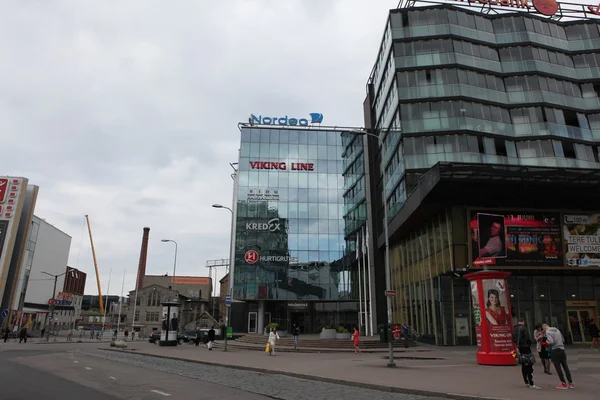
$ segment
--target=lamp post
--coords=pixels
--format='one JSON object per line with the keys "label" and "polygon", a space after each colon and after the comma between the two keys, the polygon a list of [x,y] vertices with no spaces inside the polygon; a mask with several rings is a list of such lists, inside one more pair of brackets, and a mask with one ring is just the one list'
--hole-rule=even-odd
{"label": "lamp post", "polygon": [[[50,276],[54,278],[54,286],[52,296],[52,301],[50,307],[50,319],[49,321],[51,325],[52,323],[54,315],[54,314],[56,299],[55,300],[56,293],[57,279],[61,276],[66,274],[66,271],[62,273],[57,275],[48,273],[48,272],[43,271],[39,271],[42,273]],[[48,342],[49,341],[50,331],[50,329],[48,329],[46,338]]]}
{"label": "lamp post", "polygon": [[[231,263],[234,261],[232,255],[233,237],[233,233],[234,213],[232,209],[228,207],[224,206],[220,204],[213,204],[212,207],[214,208],[230,210],[231,214],[231,223],[230,246],[230,250],[229,271],[231,271]],[[227,346],[227,329],[229,325],[230,316],[231,312],[231,304],[228,306],[226,306],[225,331],[224,336],[224,344],[223,351],[226,352],[228,351]],[[228,296],[229,294],[232,301],[232,287],[231,283],[234,277],[230,274],[229,281]]]}
{"label": "lamp post", "polygon": [[170,289],[174,289],[175,278],[176,272],[177,259],[178,245],[176,241],[168,239],[163,239],[160,241],[165,243],[167,242],[171,242],[175,244],[174,266],[173,269],[172,285],[170,288]]}
{"label": "lamp post", "polygon": [[[386,191],[386,170],[385,163],[382,169],[383,181],[382,188],[383,188],[384,220],[385,252],[385,272],[386,290],[391,290],[391,277],[390,260],[389,243],[388,220],[388,209]],[[385,142],[377,135],[369,132],[364,131],[352,130],[350,133],[369,136],[376,138],[381,145],[381,154],[382,160],[384,159],[386,152]],[[391,297],[386,296],[387,314],[387,321],[388,325],[386,329],[391,330],[392,320],[392,304]],[[388,333],[388,343],[389,357],[387,365],[389,367],[395,367],[393,348],[393,343]]]}

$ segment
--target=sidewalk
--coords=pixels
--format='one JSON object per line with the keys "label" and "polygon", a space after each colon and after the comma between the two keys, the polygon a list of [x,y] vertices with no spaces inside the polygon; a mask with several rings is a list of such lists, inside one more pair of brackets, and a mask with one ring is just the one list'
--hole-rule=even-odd
{"label": "sidewalk", "polygon": [[[327,353],[314,354],[300,353],[278,353],[276,357],[271,357],[263,352],[231,348],[226,353],[217,348],[211,352],[202,346],[198,348],[194,346],[161,347],[147,343],[139,342],[129,346],[128,350],[113,350],[118,351],[218,365],[293,376],[304,378],[389,391],[462,398],[543,400],[565,398],[572,400],[591,400],[600,398],[600,352],[582,348],[568,347],[567,352],[576,389],[564,393],[554,387],[559,383],[555,370],[552,376],[545,375],[540,364],[536,364],[536,384],[544,390],[532,390],[525,387],[518,366],[503,367],[481,366],[475,363],[475,348],[444,348],[428,347],[431,351],[424,354],[422,347],[409,351],[395,350],[397,368],[388,368],[386,354],[378,353],[363,354]],[[112,350],[104,345],[99,349]]]}

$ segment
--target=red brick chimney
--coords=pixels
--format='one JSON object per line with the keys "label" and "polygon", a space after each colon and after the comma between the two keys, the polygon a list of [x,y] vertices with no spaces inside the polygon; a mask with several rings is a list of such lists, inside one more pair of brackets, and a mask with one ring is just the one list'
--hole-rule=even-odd
{"label": "red brick chimney", "polygon": [[143,288],[144,283],[144,278],[146,270],[147,252],[148,248],[149,234],[150,228],[146,226],[143,230],[143,235],[140,254],[138,270],[137,285],[137,290]]}

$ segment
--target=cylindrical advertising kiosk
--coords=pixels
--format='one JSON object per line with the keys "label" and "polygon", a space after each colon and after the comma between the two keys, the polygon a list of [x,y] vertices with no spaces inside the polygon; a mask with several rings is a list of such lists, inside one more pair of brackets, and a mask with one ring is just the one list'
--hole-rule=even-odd
{"label": "cylindrical advertising kiosk", "polygon": [[506,279],[510,274],[509,272],[489,271],[481,271],[464,275],[470,282],[478,349],[477,354],[477,363],[484,365],[515,365],[516,361],[511,353],[515,349],[512,336],[513,326],[508,288]]}
{"label": "cylindrical advertising kiosk", "polygon": [[162,346],[176,346],[178,342],[177,335],[179,328],[179,313],[180,303],[176,301],[166,302],[162,303],[163,308],[162,317],[162,326],[159,345]]}

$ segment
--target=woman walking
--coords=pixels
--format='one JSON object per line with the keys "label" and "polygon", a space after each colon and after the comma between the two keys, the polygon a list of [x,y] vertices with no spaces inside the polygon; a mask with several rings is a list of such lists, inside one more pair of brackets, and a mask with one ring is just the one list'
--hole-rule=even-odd
{"label": "woman walking", "polygon": [[595,344],[600,344],[600,331],[598,327],[594,321],[592,321],[588,326],[589,332],[592,339],[591,348],[591,350],[595,350],[594,349]]}
{"label": "woman walking", "polygon": [[269,344],[269,354],[270,356],[275,355],[275,350],[276,340],[280,339],[275,327],[274,329],[274,326],[269,334],[268,342]]}
{"label": "woman walking", "polygon": [[354,330],[352,336],[354,347],[354,354],[360,353],[359,343],[360,343],[359,331],[357,329],[355,325]]}
{"label": "woman walking", "polygon": [[550,371],[551,367],[551,363],[548,351],[549,349],[549,344],[547,341],[546,335],[541,323],[537,323],[535,327],[534,336],[536,343],[536,347],[544,368],[544,374],[552,375]]}

